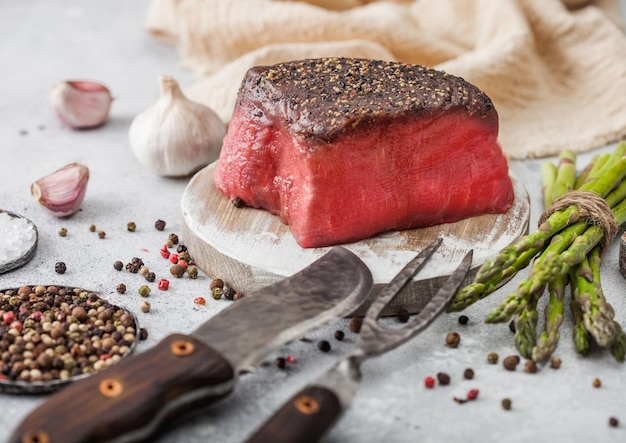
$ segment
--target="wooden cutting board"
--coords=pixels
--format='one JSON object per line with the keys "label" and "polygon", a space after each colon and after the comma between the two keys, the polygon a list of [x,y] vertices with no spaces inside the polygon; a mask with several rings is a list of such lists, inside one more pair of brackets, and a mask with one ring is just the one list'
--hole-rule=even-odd
{"label": "wooden cutting board", "polygon": [[[260,288],[296,273],[329,251],[331,247],[304,249],[297,244],[288,227],[277,217],[263,210],[244,207],[236,208],[214,185],[213,178],[214,162],[194,175],[185,190],[181,201],[183,217],[183,239],[198,267],[210,276],[221,279],[235,290],[245,295],[252,295]],[[443,238],[443,243],[427,265],[389,307],[384,314],[393,315],[403,308],[414,314],[423,305],[424,297],[430,297],[458,265],[469,249],[474,249],[472,269],[467,280],[472,278],[480,265],[500,250],[528,232],[530,209],[529,196],[520,182],[513,177],[515,200],[512,208],[505,214],[479,216],[453,223],[412,230],[390,232],[354,243],[342,245],[358,255],[371,270],[375,285],[372,297],[376,295],[415,254],[439,237]],[[366,302],[354,315],[362,315],[370,304]]]}

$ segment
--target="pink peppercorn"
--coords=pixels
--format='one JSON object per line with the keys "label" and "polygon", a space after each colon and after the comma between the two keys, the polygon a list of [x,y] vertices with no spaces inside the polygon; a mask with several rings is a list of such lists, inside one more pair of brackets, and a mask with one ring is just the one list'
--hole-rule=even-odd
{"label": "pink peppercorn", "polygon": [[296,359],[295,358],[293,355],[288,355],[285,359],[286,362],[291,364],[295,363]]}
{"label": "pink peppercorn", "polygon": [[174,263],[174,264],[178,263],[179,259],[179,258],[178,254],[171,254],[169,257],[170,262]]}
{"label": "pink peppercorn", "polygon": [[178,264],[186,268],[188,267],[188,262],[184,260],[178,260],[177,264]]}
{"label": "pink peppercorn", "polygon": [[8,312],[4,313],[2,318],[4,323],[7,324],[9,324],[13,322],[16,318],[14,313],[12,312]]}
{"label": "pink peppercorn", "polygon": [[201,305],[205,305],[206,303],[205,299],[202,297],[197,297],[194,299],[194,303]]}
{"label": "pink peppercorn", "polygon": [[479,393],[479,390],[477,389],[473,389],[468,392],[467,397],[468,400],[474,400],[478,397]]}
{"label": "pink peppercorn", "polygon": [[168,290],[169,286],[169,281],[166,279],[160,279],[157,285],[159,290]]}
{"label": "pink peppercorn", "polygon": [[9,327],[11,328],[9,329],[14,329],[18,331],[19,332],[21,332],[23,328],[23,324],[21,321],[17,320],[16,320],[12,322],[11,322]]}
{"label": "pink peppercorn", "polygon": [[33,320],[37,322],[39,322],[41,321],[43,317],[43,313],[40,311],[34,311],[29,317]]}
{"label": "pink peppercorn", "polygon": [[431,376],[427,376],[424,381],[424,384],[426,388],[433,388],[435,385],[435,378]]}

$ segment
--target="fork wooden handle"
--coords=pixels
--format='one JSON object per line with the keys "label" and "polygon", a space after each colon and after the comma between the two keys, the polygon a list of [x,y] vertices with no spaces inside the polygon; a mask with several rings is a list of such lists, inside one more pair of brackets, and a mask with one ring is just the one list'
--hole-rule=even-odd
{"label": "fork wooden handle", "polygon": [[266,422],[257,430],[247,443],[263,443],[267,442],[280,443],[291,443],[295,442],[310,443],[318,442],[325,433],[341,415],[342,409],[339,399],[333,391],[327,388],[315,385],[306,387],[288,401]]}

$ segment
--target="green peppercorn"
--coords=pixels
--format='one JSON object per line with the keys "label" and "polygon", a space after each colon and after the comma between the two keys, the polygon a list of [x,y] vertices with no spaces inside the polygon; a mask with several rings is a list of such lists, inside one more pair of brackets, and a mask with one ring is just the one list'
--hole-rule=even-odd
{"label": "green peppercorn", "polygon": [[218,287],[213,287],[215,288],[211,289],[211,292],[213,299],[218,300],[222,298],[223,292],[222,288]]}
{"label": "green peppercorn", "polygon": [[135,232],[136,228],[136,224],[135,223],[131,221],[132,222],[128,222],[126,226],[128,231],[131,232]]}
{"label": "green peppercorn", "polygon": [[138,293],[143,297],[147,297],[150,295],[151,291],[150,287],[147,285],[141,285],[138,290]]}
{"label": "green peppercorn", "polygon": [[497,363],[499,359],[499,355],[495,352],[491,352],[487,355],[487,359],[488,363],[493,364],[497,364]]}
{"label": "green peppercorn", "polygon": [[198,276],[198,268],[194,266],[190,266],[189,268],[188,266],[187,272],[188,276],[192,279],[196,279]]}

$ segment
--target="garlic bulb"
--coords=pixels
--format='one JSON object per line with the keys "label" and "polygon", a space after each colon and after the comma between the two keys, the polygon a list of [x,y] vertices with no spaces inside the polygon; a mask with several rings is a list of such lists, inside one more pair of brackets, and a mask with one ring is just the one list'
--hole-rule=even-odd
{"label": "garlic bulb", "polygon": [[49,92],[49,102],[52,109],[59,120],[68,127],[76,129],[99,126],[107,120],[113,98],[108,88],[100,83],[89,81],[64,81],[52,87]]}
{"label": "garlic bulb", "polygon": [[78,211],[85,197],[87,185],[89,177],[89,170],[87,166],[79,163],[71,163],[46,176],[43,177],[31,184],[31,195],[49,212],[58,217],[62,217],[70,215]]}
{"label": "garlic bulb", "polygon": [[219,155],[226,130],[225,125],[210,107],[188,100],[180,89],[178,83],[171,76],[161,76],[159,80],[160,84],[160,97],[157,102],[136,116],[130,126],[129,135],[130,145],[136,157],[144,166],[162,176],[187,176],[217,159]]}

